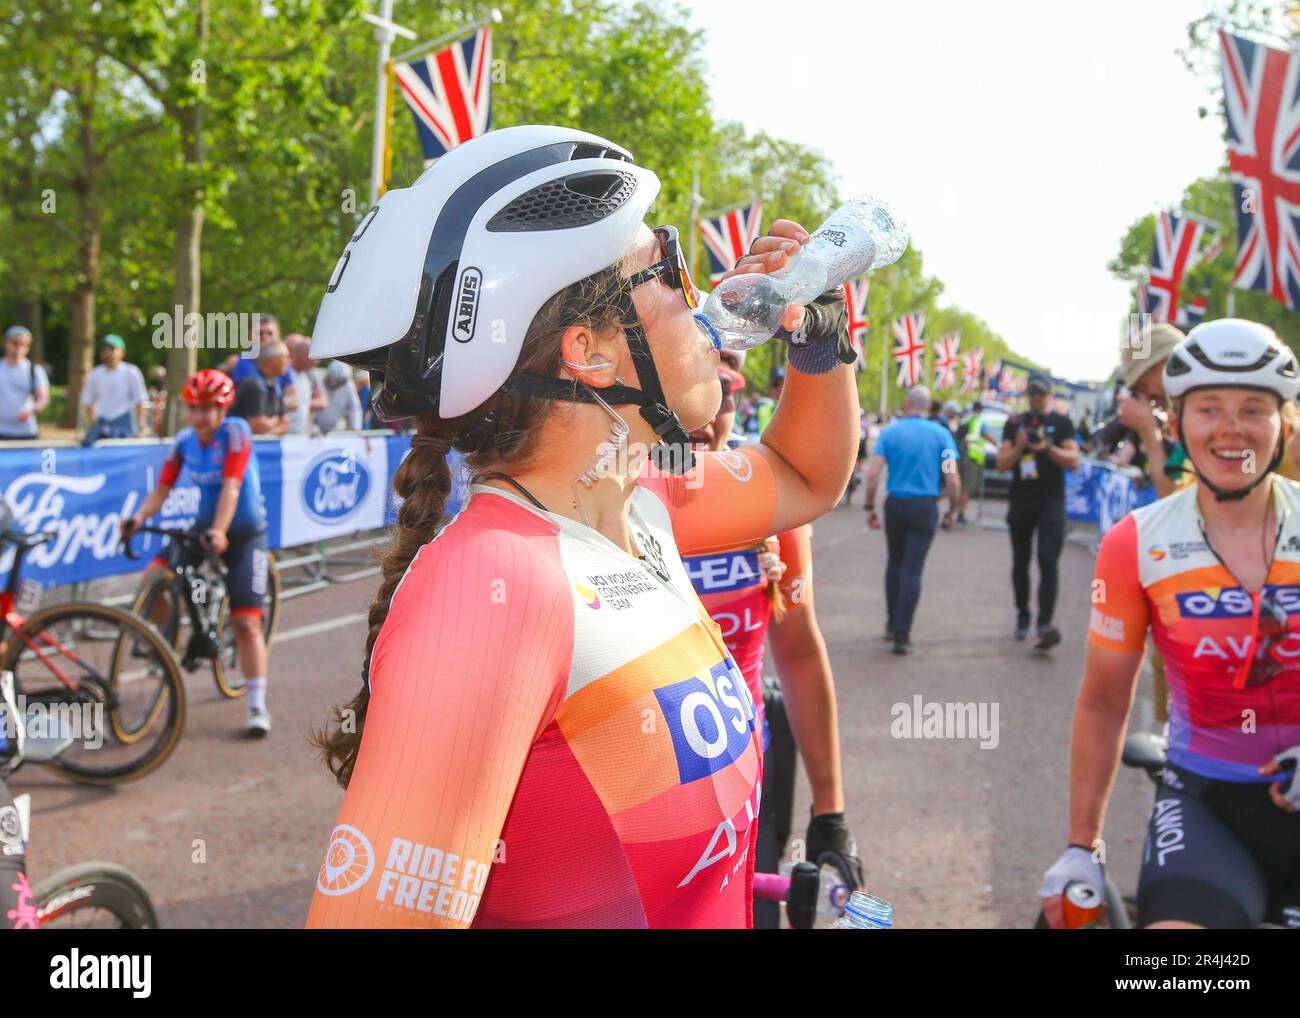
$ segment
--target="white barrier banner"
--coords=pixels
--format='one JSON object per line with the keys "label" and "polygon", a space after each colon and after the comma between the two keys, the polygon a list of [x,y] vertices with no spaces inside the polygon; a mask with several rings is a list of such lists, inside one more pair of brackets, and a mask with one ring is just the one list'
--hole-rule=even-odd
{"label": "white barrier banner", "polygon": [[287,438],[281,442],[281,542],[296,544],[353,533],[359,530],[383,527],[388,482],[387,443],[385,437],[343,436],[336,438],[327,436],[319,439]]}

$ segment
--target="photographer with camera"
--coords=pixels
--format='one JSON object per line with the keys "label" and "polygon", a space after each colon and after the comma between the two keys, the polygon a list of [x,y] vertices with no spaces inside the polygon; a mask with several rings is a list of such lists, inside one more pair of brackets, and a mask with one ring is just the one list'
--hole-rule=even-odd
{"label": "photographer with camera", "polygon": [[1026,639],[1030,626],[1030,559],[1037,530],[1037,556],[1040,569],[1036,650],[1047,650],[1057,645],[1062,637],[1052,622],[1058,588],[1058,563],[1063,548],[1065,529],[1064,471],[1078,466],[1080,452],[1069,417],[1048,410],[1051,385],[1047,378],[1036,373],[1030,377],[1027,388],[1030,411],[1009,418],[1004,429],[1002,445],[997,458],[997,470],[1013,472],[1007,517],[1013,552],[1012,578],[1017,612],[1015,639]]}
{"label": "photographer with camera", "polygon": [[1167,412],[1168,401],[1164,391],[1162,373],[1167,357],[1185,338],[1181,331],[1169,323],[1155,323],[1140,334],[1138,343],[1125,346],[1120,353],[1124,386],[1117,401],[1116,412],[1099,430],[1099,445],[1103,448],[1113,448],[1126,441],[1139,453],[1130,463],[1141,468],[1156,490],[1158,496],[1163,499],[1192,478],[1183,468],[1184,455],[1182,449],[1169,435]]}

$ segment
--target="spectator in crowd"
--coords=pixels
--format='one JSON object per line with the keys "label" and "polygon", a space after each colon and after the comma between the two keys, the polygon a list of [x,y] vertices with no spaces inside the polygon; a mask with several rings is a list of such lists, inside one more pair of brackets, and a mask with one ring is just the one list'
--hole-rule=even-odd
{"label": "spectator in crowd", "polygon": [[290,424],[286,411],[285,401],[278,382],[288,369],[288,355],[283,343],[276,341],[261,346],[254,373],[246,376],[236,387],[235,399],[228,416],[245,418],[254,434],[283,435],[288,433]]}
{"label": "spectator in crowd", "polygon": [[148,397],[152,405],[149,415],[149,429],[151,433],[156,435],[161,433],[166,404],[166,381],[167,371],[164,366],[159,365],[150,369],[147,384]]}
{"label": "spectator in crowd", "polygon": [[324,371],[323,384],[326,394],[327,406],[316,414],[316,424],[322,433],[328,433],[340,427],[350,430],[361,430],[361,406],[350,368],[346,363],[336,360],[330,363]]}
{"label": "spectator in crowd", "polygon": [[[236,386],[256,373],[261,350],[281,341],[278,319],[273,314],[258,314],[257,357],[233,355],[233,364],[228,373]],[[285,371],[277,380],[277,385],[284,402],[285,412],[290,413],[298,409],[298,391],[295,385],[295,377],[292,367],[287,367]],[[231,363],[232,358],[228,358],[226,363]]]}
{"label": "spectator in crowd", "polygon": [[89,446],[99,439],[133,437],[138,434],[143,405],[148,396],[143,376],[138,367],[125,361],[125,342],[119,335],[108,334],[100,342],[101,364],[94,368],[82,389],[80,402],[87,426],[82,445]]}
{"label": "spectator in crowd", "polygon": [[882,528],[875,501],[881,471],[888,465],[884,526],[887,540],[887,565],[885,579],[887,611],[885,638],[893,641],[894,654],[910,654],[912,623],[921,592],[921,578],[928,551],[939,525],[938,500],[945,493],[950,505],[942,521],[943,529],[951,529],[959,492],[956,461],[957,451],[953,436],[945,427],[927,418],[930,401],[929,389],[916,385],[908,391],[902,418],[882,430],[869,458],[864,503],[870,529]]}
{"label": "spectator in crowd", "polygon": [[996,464],[999,470],[1012,472],[1007,519],[1013,551],[1012,578],[1017,617],[1014,635],[1018,641],[1027,638],[1030,627],[1030,563],[1036,531],[1039,572],[1037,635],[1036,650],[1047,650],[1061,642],[1060,634],[1052,622],[1059,584],[1058,564],[1065,540],[1064,471],[1076,467],[1081,457],[1072,422],[1064,415],[1047,411],[1051,385],[1044,375],[1031,375],[1027,388],[1029,411],[1008,418]]}
{"label": "spectator in crowd", "polygon": [[1107,428],[1109,434],[1103,443],[1114,446],[1125,440],[1132,446],[1135,454],[1130,460],[1133,465],[1141,467],[1154,486],[1159,497],[1164,497],[1191,480],[1191,474],[1183,466],[1186,454],[1168,433],[1167,422],[1168,401],[1163,388],[1163,368],[1170,354],[1185,338],[1182,332],[1169,323],[1156,323],[1140,333],[1138,343],[1124,346],[1121,359],[1125,390],[1118,396],[1116,420]]}
{"label": "spectator in crowd", "polygon": [[28,359],[33,336],[26,327],[15,325],[5,330],[5,357],[0,364],[0,440],[30,439],[38,436],[38,415],[49,404],[49,381],[45,370]]}
{"label": "spectator in crowd", "polygon": [[291,434],[312,435],[313,416],[327,406],[326,393],[314,369],[315,362],[310,355],[310,338],[299,334],[291,334],[286,340],[290,360],[291,386],[295,390],[297,406],[293,408],[285,407],[289,412]]}
{"label": "spectator in crowd", "polygon": [[782,393],[786,374],[785,366],[778,365],[772,368],[770,375],[770,395],[766,397],[759,395],[753,405],[753,411],[756,424],[754,429],[756,434],[761,434],[770,421]]}
{"label": "spectator in crowd", "polygon": [[961,489],[958,505],[957,523],[962,526],[969,525],[965,513],[971,498],[978,496],[981,488],[986,455],[986,442],[996,447],[996,438],[984,419],[982,403],[977,400],[972,403],[969,414],[958,422],[957,439],[960,459],[959,466]]}
{"label": "spectator in crowd", "polygon": [[1076,438],[1082,447],[1086,446],[1090,439],[1091,433],[1090,417],[1089,412],[1085,410],[1076,425]]}
{"label": "spectator in crowd", "polygon": [[375,429],[381,425],[374,417],[370,403],[370,388],[369,373],[360,369],[355,369],[353,376],[358,393],[358,397],[362,410],[362,423],[363,429]]}
{"label": "spectator in crowd", "polygon": [[[1185,452],[1168,432],[1167,413],[1171,409],[1163,385],[1163,370],[1169,355],[1184,339],[1184,333],[1168,323],[1156,323],[1139,334],[1139,342],[1124,347],[1121,354],[1123,385],[1116,402],[1117,415],[1112,422],[1098,431],[1097,441],[1103,445],[1114,445],[1117,439],[1125,444],[1131,462],[1140,467],[1161,499],[1194,480],[1194,473],[1185,467]],[[1153,640],[1149,642],[1155,712],[1157,721],[1168,721],[1168,690],[1163,658]]]}

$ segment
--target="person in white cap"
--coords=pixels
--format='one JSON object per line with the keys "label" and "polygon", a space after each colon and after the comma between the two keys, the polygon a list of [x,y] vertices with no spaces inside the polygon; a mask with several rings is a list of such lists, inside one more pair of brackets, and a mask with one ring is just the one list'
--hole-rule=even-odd
{"label": "person in white cap", "polygon": [[4,359],[0,363],[0,440],[36,438],[38,432],[37,417],[49,403],[49,383],[45,370],[28,359],[33,334],[25,327],[16,325],[6,329]]}

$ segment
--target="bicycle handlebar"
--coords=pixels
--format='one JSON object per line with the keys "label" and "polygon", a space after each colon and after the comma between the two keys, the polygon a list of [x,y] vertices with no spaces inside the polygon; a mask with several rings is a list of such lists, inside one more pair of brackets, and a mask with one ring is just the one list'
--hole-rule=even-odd
{"label": "bicycle handlebar", "polygon": [[140,554],[133,550],[131,542],[136,535],[143,533],[152,533],[171,538],[183,544],[195,545],[206,554],[211,554],[211,550],[205,533],[173,528],[167,528],[145,525],[141,525],[132,529],[131,534],[122,539],[122,545],[127,558],[131,560],[139,560]]}

